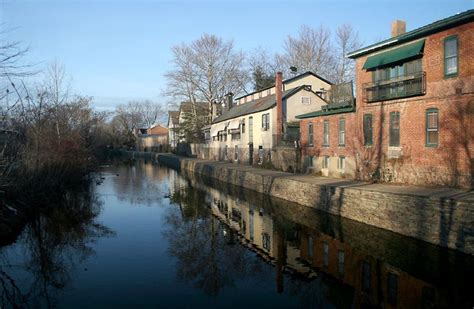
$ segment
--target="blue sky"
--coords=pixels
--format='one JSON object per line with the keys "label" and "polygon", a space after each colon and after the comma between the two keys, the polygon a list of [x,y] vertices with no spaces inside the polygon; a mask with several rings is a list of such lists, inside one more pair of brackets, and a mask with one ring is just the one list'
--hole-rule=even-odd
{"label": "blue sky", "polygon": [[265,0],[223,1],[105,1],[40,1],[0,0],[0,23],[4,27],[16,29],[7,34],[9,39],[20,41],[29,46],[28,60],[44,66],[49,62],[57,60],[64,64],[68,73],[72,78],[73,92],[94,97],[96,107],[100,109],[112,109],[116,104],[135,99],[152,99],[164,103],[168,100],[161,95],[166,83],[163,75],[170,69],[170,48],[182,42],[189,42],[200,37],[204,33],[214,34],[225,39],[233,39],[236,47],[245,51],[261,46],[275,52],[281,52],[283,42],[287,35],[295,35],[302,24],[313,26],[323,25],[333,31],[341,24],[348,23],[354,27],[366,45],[389,36],[391,20],[404,19],[409,30],[474,7],[474,0],[448,0],[412,1],[398,0],[354,1],[269,1]]}

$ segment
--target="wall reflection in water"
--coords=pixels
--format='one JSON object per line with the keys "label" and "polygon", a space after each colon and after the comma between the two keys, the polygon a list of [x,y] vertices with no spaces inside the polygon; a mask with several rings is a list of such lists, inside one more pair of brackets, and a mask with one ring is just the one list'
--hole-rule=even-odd
{"label": "wall reflection in water", "polygon": [[[191,282],[211,295],[219,294],[219,290],[243,277],[258,276],[259,265],[247,257],[252,251],[274,267],[275,288],[280,293],[288,293],[299,296],[301,306],[315,306],[329,303],[341,307],[373,307],[396,308],[471,306],[474,302],[469,286],[474,270],[474,258],[386,231],[348,220],[317,212],[309,208],[267,197],[247,190],[193,175],[180,176],[171,174],[170,186],[172,200],[180,210],[167,218],[170,228],[167,234],[170,241],[170,252],[179,259],[180,278]],[[243,246],[249,249],[243,252],[235,248]]]}
{"label": "wall reflection in water", "polygon": [[95,221],[100,212],[101,204],[89,190],[82,192],[69,192],[65,194],[63,200],[57,205],[53,205],[28,223],[16,243],[8,247],[0,248],[0,308],[43,307],[52,307],[56,305],[57,294],[67,287],[77,269],[78,264],[95,253],[90,244],[99,238],[113,236],[115,232]]}

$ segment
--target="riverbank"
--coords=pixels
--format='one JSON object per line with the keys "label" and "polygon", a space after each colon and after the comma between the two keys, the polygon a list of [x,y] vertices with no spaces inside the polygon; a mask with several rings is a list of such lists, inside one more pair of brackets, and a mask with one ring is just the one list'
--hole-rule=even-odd
{"label": "riverbank", "polygon": [[19,174],[11,178],[9,186],[3,186],[0,192],[0,247],[14,242],[29,220],[36,217],[39,213],[48,211],[56,207],[63,207],[63,202],[70,203],[71,192],[86,190],[91,179],[92,169],[70,168],[62,168],[62,166],[51,166],[38,171],[27,173]]}
{"label": "riverbank", "polygon": [[[459,189],[393,185],[369,183],[340,179],[335,179],[305,175],[297,175],[283,172],[267,170],[243,165],[187,158],[169,154],[153,154],[152,158],[157,160],[161,163],[174,168],[201,174],[221,181],[293,202],[325,212],[384,229],[469,254],[474,255],[474,192],[464,191]],[[142,157],[137,152],[134,157]]]}

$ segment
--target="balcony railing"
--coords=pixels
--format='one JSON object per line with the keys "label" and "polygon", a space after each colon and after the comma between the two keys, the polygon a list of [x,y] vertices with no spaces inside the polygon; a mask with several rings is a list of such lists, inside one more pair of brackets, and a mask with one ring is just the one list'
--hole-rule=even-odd
{"label": "balcony railing", "polygon": [[405,76],[394,79],[368,83],[363,84],[363,98],[365,102],[374,102],[414,96],[426,94],[426,72],[420,72],[412,75]]}

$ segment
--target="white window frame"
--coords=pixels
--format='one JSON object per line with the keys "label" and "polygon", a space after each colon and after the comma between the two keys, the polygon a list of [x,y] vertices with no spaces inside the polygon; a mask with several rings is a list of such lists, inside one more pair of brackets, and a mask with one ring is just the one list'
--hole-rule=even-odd
{"label": "white window frame", "polygon": [[346,159],[346,157],[344,156],[339,156],[338,159],[338,170],[342,172],[345,171]]}

